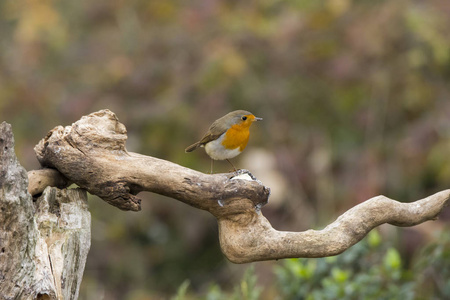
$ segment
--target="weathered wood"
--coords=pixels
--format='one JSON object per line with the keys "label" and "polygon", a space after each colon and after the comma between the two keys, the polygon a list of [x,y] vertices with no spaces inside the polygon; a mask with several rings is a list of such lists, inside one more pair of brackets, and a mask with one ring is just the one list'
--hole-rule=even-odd
{"label": "weathered wood", "polygon": [[382,224],[387,223],[397,226],[413,226],[427,221],[436,219],[442,210],[449,202],[450,190],[444,190],[426,198],[410,203],[401,203],[383,196],[374,197],[354,207],[343,214],[337,220],[321,230],[309,230],[302,232],[283,232],[274,230],[267,219],[260,212],[245,228],[235,221],[224,219],[219,220],[219,234],[222,250],[231,261],[238,263],[286,258],[307,257],[320,257],[338,255],[364,238],[369,231]]}
{"label": "weathered wood", "polygon": [[28,185],[27,172],[18,162],[14,152],[14,141],[10,125],[4,122],[0,126],[0,222],[1,226],[0,237],[0,299],[77,299],[79,289],[90,244],[90,214],[88,209],[86,192],[80,189],[68,190],[60,190],[56,188],[47,187],[40,198],[34,200],[27,191]]}
{"label": "weathered wood", "polygon": [[28,192],[33,196],[40,195],[48,186],[57,187],[60,189],[62,189],[70,185],[70,181],[65,178],[61,173],[54,169],[45,168],[38,170],[33,170],[28,172],[28,181],[29,179]]}
{"label": "weathered wood", "polygon": [[59,126],[52,130],[34,149],[42,166],[56,169],[67,178],[120,209],[136,211],[140,209],[140,199],[135,196],[143,190],[168,196],[200,209],[207,210],[217,218],[219,226],[219,238],[223,253],[232,261],[238,263],[293,257],[316,257],[336,255],[362,239],[371,229],[384,223],[388,223],[399,226],[412,226],[437,217],[450,198],[450,189],[440,192],[425,199],[410,203],[402,203],[380,196],[371,199],[349,210],[326,228],[320,231],[310,230],[303,232],[284,232],[275,230],[259,209],[268,202],[270,190],[245,170],[227,174],[204,174],[164,160],[129,152],[125,149],[126,133],[125,126],[119,122],[115,114],[108,110],[103,110],[84,117],[70,126]]}

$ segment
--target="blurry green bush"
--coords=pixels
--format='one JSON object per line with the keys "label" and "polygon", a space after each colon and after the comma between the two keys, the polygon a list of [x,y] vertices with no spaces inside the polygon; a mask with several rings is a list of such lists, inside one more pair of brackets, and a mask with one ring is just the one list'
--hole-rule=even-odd
{"label": "blurry green bush", "polygon": [[[287,259],[273,268],[277,280],[273,283],[278,291],[276,299],[333,300],[337,299],[350,300],[356,300],[363,299],[367,300],[394,299],[410,300],[417,299],[450,299],[450,233],[443,233],[437,242],[433,242],[422,249],[418,259],[411,268],[407,268],[398,251],[394,247],[384,245],[377,231],[373,229],[364,240],[340,255],[333,257],[314,259]],[[264,296],[264,291],[274,287],[262,287],[257,285],[257,276],[252,265],[246,271],[240,283],[234,288],[235,292],[232,294],[222,291],[218,285],[214,284],[208,290],[206,296],[188,295],[186,283],[180,287],[176,300],[193,299],[218,300],[235,299],[257,300],[270,298]]]}

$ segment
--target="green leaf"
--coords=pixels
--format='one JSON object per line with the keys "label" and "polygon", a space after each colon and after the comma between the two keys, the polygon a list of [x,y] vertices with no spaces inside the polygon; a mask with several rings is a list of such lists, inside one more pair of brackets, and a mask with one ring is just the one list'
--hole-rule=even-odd
{"label": "green leaf", "polygon": [[389,248],[384,258],[384,266],[388,269],[395,270],[399,270],[401,266],[401,259],[400,255],[396,249],[394,248]]}
{"label": "green leaf", "polygon": [[373,230],[369,232],[367,239],[368,243],[371,248],[375,248],[379,246],[381,243],[381,236],[377,230]]}
{"label": "green leaf", "polygon": [[185,280],[179,287],[177,291],[177,295],[171,299],[174,300],[181,300],[185,299],[185,298],[187,291],[188,288],[190,284],[190,282],[189,280]]}
{"label": "green leaf", "polygon": [[332,276],[335,281],[339,283],[343,283],[347,281],[349,279],[350,275],[350,271],[340,269],[336,267],[332,269]]}

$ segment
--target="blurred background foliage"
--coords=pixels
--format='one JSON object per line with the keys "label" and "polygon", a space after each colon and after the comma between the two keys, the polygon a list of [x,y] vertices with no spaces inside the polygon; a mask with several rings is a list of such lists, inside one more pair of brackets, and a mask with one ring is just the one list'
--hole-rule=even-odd
{"label": "blurred background foliage", "polygon": [[[6,0],[0,2],[0,121],[11,122],[15,134],[17,155],[27,171],[39,167],[33,151],[34,145],[56,125],[69,125],[84,115],[105,108],[115,112],[128,131],[128,150],[165,159],[205,172],[209,171],[209,158],[201,151],[185,154],[184,148],[201,137],[213,120],[232,110],[244,108],[265,119],[253,127],[249,148],[234,162],[238,167],[249,169],[272,190],[270,203],[262,210],[278,230],[303,230],[323,227],[348,208],[380,193],[402,201],[413,201],[448,187],[450,180],[450,3],[445,0],[354,1],[348,0],[309,1],[303,0],[223,1],[216,0],[168,1],[147,0],[109,1]],[[140,213],[123,212],[108,206],[96,197],[90,199],[93,241],[86,268],[80,299],[159,299],[185,292],[202,295],[213,286],[216,291],[230,291],[241,282],[255,286],[251,275],[243,276],[247,266],[232,265],[220,253],[215,220],[211,216],[164,197],[142,193],[143,209]],[[437,237],[432,233],[448,230],[449,210],[438,221],[403,229],[386,226],[379,228],[383,241],[390,241],[407,270],[417,264],[419,249]],[[254,273],[265,292],[255,291],[254,296],[270,299],[285,292],[275,286],[281,273],[272,271],[274,266],[290,268],[284,261],[254,264]],[[335,266],[328,282],[350,278],[354,272]],[[214,164],[216,172],[229,171],[227,162]],[[379,276],[388,275],[386,263],[380,259]],[[437,271],[428,281],[438,282],[442,279]],[[430,284],[426,288],[433,290],[436,285]]]}

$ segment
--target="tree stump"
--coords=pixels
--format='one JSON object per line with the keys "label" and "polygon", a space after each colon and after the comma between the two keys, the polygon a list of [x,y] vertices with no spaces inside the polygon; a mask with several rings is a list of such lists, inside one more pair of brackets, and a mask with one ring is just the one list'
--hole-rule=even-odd
{"label": "tree stump", "polygon": [[19,164],[14,152],[14,140],[10,125],[4,122],[0,126],[0,223],[2,227],[0,234],[0,299],[77,299],[87,256],[90,246],[90,214],[88,210],[87,193],[81,189],[60,190],[54,187],[47,187],[39,197],[33,198],[28,192],[28,178],[26,170]]}

